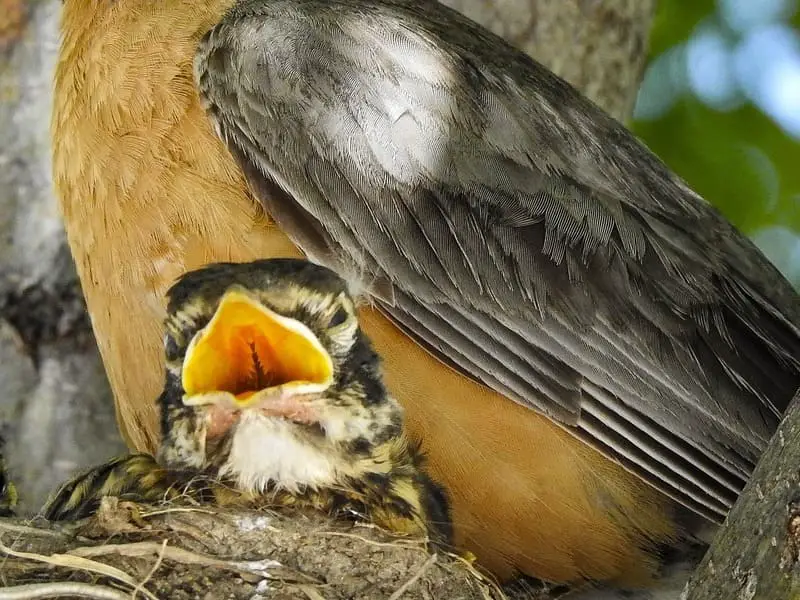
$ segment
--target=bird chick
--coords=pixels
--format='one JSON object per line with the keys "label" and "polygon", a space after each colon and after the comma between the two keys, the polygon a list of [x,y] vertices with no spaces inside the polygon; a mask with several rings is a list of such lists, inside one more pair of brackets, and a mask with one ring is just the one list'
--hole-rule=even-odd
{"label": "bird chick", "polygon": [[49,519],[80,518],[94,511],[105,494],[133,500],[152,501],[184,495],[219,504],[263,504],[314,508],[332,513],[355,512],[392,531],[426,535],[439,543],[448,543],[451,535],[446,493],[424,473],[421,449],[406,437],[402,407],[388,395],[381,378],[379,358],[358,325],[354,303],[342,279],[328,269],[303,260],[275,259],[241,264],[215,264],[186,274],[169,290],[165,340],[166,380],[160,399],[162,441],[156,458],[140,454],[121,457],[78,476],[62,487],[44,509]]}
{"label": "bird chick", "polygon": [[116,457],[101,465],[87,469],[77,474],[60,486],[43,507],[42,514],[47,520],[58,521],[76,520],[90,516],[98,510],[102,498],[108,496],[116,497],[121,500],[145,503],[157,503],[163,501],[176,499],[182,494],[191,497],[199,498],[202,489],[211,490],[212,488],[200,488],[201,482],[206,479],[196,473],[170,471],[161,467],[151,455],[140,453]]}
{"label": "bird chick", "polygon": [[0,435],[0,517],[9,517],[14,516],[14,509],[18,502],[18,495],[15,487],[10,478],[4,456],[4,452],[5,441],[2,435]]}

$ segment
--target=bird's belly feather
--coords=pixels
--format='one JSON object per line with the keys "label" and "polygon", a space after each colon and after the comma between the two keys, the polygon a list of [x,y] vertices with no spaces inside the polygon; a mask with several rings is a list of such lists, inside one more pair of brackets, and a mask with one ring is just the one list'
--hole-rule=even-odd
{"label": "bird's belly feather", "polygon": [[249,411],[243,413],[232,434],[232,439],[228,458],[220,470],[221,475],[233,478],[244,491],[259,493],[266,491],[271,483],[273,488],[296,493],[308,488],[321,488],[334,485],[337,472],[334,457],[302,439],[299,429],[301,425],[280,417],[273,417]]}

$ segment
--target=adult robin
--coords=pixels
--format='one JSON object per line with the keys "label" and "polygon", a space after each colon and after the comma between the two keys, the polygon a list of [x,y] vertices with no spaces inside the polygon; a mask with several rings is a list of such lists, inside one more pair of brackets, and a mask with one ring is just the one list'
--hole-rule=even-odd
{"label": "adult robin", "polygon": [[359,514],[386,528],[404,534],[426,535],[435,542],[447,546],[451,535],[446,493],[425,474],[422,453],[406,436],[402,407],[387,392],[382,380],[379,358],[359,326],[354,303],[343,280],[327,268],[299,259],[273,259],[245,263],[212,265],[183,275],[169,291],[165,337],[166,379],[159,401],[163,433],[157,459],[144,453],[120,457],[78,475],[59,489],[42,512],[50,520],[82,518],[95,511],[104,495],[139,501],[156,501],[190,496],[222,505],[241,504],[311,508],[334,514]]}
{"label": "adult robin", "polygon": [[133,449],[153,451],[158,443],[157,408],[163,293],[179,274],[212,262],[304,255],[339,272],[365,300],[358,318],[384,360],[388,389],[404,405],[412,438],[422,441],[433,479],[442,483],[451,499],[455,541],[503,580],[519,574],[576,585],[589,581],[624,589],[646,588],[665,576],[677,550],[714,529],[737,497],[800,381],[800,320],[796,293],[756,248],[614,120],[530,58],[451,9],[421,0],[65,0],[53,119],[55,184],[100,349],[116,399],[120,428]]}

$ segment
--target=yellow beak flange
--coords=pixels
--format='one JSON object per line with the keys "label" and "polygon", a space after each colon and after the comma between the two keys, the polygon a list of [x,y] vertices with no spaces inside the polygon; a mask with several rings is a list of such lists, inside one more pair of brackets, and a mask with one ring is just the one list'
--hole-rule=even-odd
{"label": "yellow beak flange", "polygon": [[[216,403],[211,398],[232,395],[238,408],[246,408],[255,395],[264,396],[260,392],[268,391],[270,395],[297,395],[319,393],[328,388],[332,381],[333,365],[329,355],[312,331],[302,322],[276,313],[242,291],[233,289],[226,292],[209,323],[195,335],[186,353],[182,371],[182,380],[186,404]],[[193,396],[198,396],[197,401],[191,401]]]}

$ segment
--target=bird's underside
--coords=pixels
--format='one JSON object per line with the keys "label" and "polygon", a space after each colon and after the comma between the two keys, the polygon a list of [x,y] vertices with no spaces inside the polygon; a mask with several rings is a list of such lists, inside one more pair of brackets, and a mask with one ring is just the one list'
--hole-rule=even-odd
{"label": "bird's underside", "polygon": [[311,258],[347,274],[356,274],[383,311],[415,339],[456,369],[531,408],[542,411],[676,500],[713,521],[720,521],[736,498],[800,381],[798,314],[795,293],[757,249],[618,124],[520,52],[443,6],[401,1],[248,1],[239,2],[200,44],[194,73],[205,108],[270,215]]}

